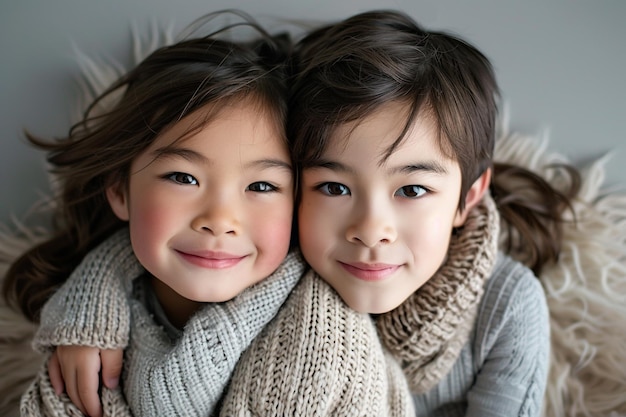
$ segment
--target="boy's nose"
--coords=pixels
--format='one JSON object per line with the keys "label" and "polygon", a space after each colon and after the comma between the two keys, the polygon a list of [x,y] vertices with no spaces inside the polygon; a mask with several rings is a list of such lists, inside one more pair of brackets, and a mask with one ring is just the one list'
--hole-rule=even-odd
{"label": "boy's nose", "polygon": [[378,212],[370,208],[364,211],[361,216],[355,216],[355,219],[346,232],[346,239],[351,242],[361,244],[369,248],[373,248],[380,244],[388,244],[394,242],[397,238],[397,229],[394,227],[391,214],[387,213]]}

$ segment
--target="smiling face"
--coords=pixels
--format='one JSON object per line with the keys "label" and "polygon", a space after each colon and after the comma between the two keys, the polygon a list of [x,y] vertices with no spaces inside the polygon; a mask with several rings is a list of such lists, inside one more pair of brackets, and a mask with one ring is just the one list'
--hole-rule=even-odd
{"label": "smiling face", "polygon": [[395,104],[386,106],[358,124],[344,125],[335,130],[317,165],[304,170],[302,176],[302,198],[299,210],[299,233],[302,252],[308,262],[339,294],[350,307],[360,312],[381,313],[393,310],[434,275],[445,259],[453,227],[463,225],[467,211],[484,192],[473,187],[468,194],[469,206],[463,211],[458,211],[461,182],[461,172],[457,162],[445,157],[438,147],[436,131],[428,118],[419,118],[396,150],[385,160],[385,152],[400,134],[406,114],[404,105]]}
{"label": "smiling face", "polygon": [[224,105],[201,129],[188,133],[211,109],[202,109],[188,116],[158,136],[152,145],[132,163],[129,188],[109,188],[108,195],[113,210],[121,219],[129,221],[132,245],[140,262],[157,280],[157,295],[167,311],[186,299],[198,302],[221,302],[232,298],[248,287],[271,274],[285,257],[289,246],[293,209],[293,179],[290,160],[283,134],[276,122],[253,102]]}

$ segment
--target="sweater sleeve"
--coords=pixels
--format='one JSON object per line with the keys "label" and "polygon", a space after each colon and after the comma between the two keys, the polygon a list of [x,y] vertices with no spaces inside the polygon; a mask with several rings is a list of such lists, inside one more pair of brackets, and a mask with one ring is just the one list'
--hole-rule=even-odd
{"label": "sweater sleeve", "polygon": [[[222,303],[209,303],[189,320],[181,337],[174,346],[169,346],[155,330],[153,321],[147,320],[142,323],[133,323],[133,335],[127,359],[128,370],[124,390],[134,415],[210,415],[223,393],[239,358],[258,334],[274,317],[304,272],[305,263],[298,252],[291,252],[271,276],[244,291],[232,300]],[[141,306],[133,304],[133,312]],[[134,314],[133,319],[140,316]]]}
{"label": "sweater sleeve", "polygon": [[505,279],[494,280],[488,284],[477,323],[477,342],[483,351],[477,353],[478,362],[482,363],[474,383],[467,396],[468,405],[467,416],[471,417],[508,416],[533,417],[541,415],[542,404],[547,378],[550,347],[549,318],[545,294],[539,281],[527,268],[509,259],[500,263],[494,274],[498,274],[500,270],[511,268]]}
{"label": "sweater sleeve", "polygon": [[311,271],[303,279],[295,289],[277,316],[254,341],[238,363],[220,411],[222,416],[371,416],[414,416],[408,385],[400,367],[390,355],[386,355],[378,339],[375,327],[369,316],[358,313],[348,308],[334,291]]}
{"label": "sweater sleeve", "polygon": [[128,229],[124,228],[114,234],[86,255],[83,260],[66,281],[53,295],[44,306],[41,316],[41,323],[33,341],[33,347],[40,352],[45,352],[55,346],[64,345],[84,345],[107,349],[124,348],[128,342],[130,313],[128,299],[132,286],[131,281],[142,273],[143,269],[134,255],[130,241]]}
{"label": "sweater sleeve", "polygon": [[[52,416],[59,417],[72,416],[74,417],[83,416],[82,412],[72,403],[70,399],[65,393],[59,396],[55,392],[51,384],[47,370],[47,359],[42,366],[35,379],[21,398],[20,407],[20,415],[23,417],[41,417]],[[119,388],[114,390],[109,390],[103,386],[101,394],[103,417],[131,417],[130,411]]]}

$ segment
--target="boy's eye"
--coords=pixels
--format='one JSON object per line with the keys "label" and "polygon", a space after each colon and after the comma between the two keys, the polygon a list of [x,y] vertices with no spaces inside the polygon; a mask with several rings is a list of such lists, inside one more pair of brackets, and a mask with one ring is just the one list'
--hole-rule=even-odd
{"label": "boy's eye", "polygon": [[417,198],[427,193],[427,191],[424,187],[417,185],[408,185],[400,188],[393,194],[396,196],[411,198]]}
{"label": "boy's eye", "polygon": [[278,191],[277,187],[269,183],[265,182],[256,182],[251,184],[247,187],[247,191],[250,191],[264,193]]}
{"label": "boy's eye", "polygon": [[350,191],[348,187],[342,184],[334,182],[329,182],[321,184],[316,188],[324,194],[331,196],[350,195]]}
{"label": "boy's eye", "polygon": [[169,174],[165,177],[172,181],[180,184],[189,185],[198,185],[198,182],[192,175],[180,172],[176,172]]}

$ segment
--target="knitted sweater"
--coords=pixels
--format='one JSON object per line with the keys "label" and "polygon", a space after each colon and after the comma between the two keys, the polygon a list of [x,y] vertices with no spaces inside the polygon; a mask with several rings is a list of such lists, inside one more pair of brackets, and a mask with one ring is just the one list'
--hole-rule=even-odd
{"label": "knitted sweater", "polygon": [[[548,314],[543,288],[530,270],[500,253],[494,270],[486,283],[473,330],[449,372],[429,392],[413,395],[415,415],[435,417],[467,417],[540,416],[548,369],[549,347],[549,329]],[[298,303],[302,297],[296,292],[314,291],[325,284],[320,280],[315,283],[301,283],[274,320],[253,342],[237,364],[221,416],[257,416],[311,415],[312,403],[320,402],[335,416],[381,416],[412,412],[402,404],[403,392],[386,392],[386,402],[376,405],[369,402],[340,403],[340,398],[364,398],[358,393],[349,392],[346,380],[352,372],[350,368],[351,361],[371,359],[372,355],[364,356],[358,346],[340,347],[327,344],[328,336],[345,326],[344,331],[365,332],[370,330],[364,323],[356,324],[342,318],[349,311],[344,305],[332,310],[322,305],[315,311],[305,311]],[[327,368],[338,362],[347,369],[339,375]],[[396,363],[386,362],[388,372],[397,372]],[[337,324],[327,316],[343,316]],[[384,384],[394,380],[390,377],[376,389],[385,389]],[[334,324],[319,325],[324,319]],[[338,404],[343,407],[353,405],[353,409],[339,408]]]}
{"label": "knitted sweater", "polygon": [[[492,200],[488,196],[469,216],[464,229],[452,238],[448,259],[437,275],[395,310],[377,317],[376,324],[382,345],[389,347],[400,362],[407,381],[412,387],[416,416],[539,416],[547,377],[549,346],[549,323],[545,297],[540,284],[529,269],[497,252],[499,218]],[[403,386],[397,385],[383,397],[387,400],[377,406],[353,401],[354,408],[337,408],[336,400],[343,397],[360,398],[359,393],[347,393],[342,379],[333,379],[328,363],[335,363],[337,355],[345,355],[345,367],[362,356],[355,345],[340,348],[326,343],[328,337],[338,331],[367,332],[368,326],[359,327],[343,318],[349,309],[343,304],[331,311],[324,303],[309,311],[300,305],[299,286],[276,318],[253,342],[236,367],[221,415],[251,416],[312,415],[312,403],[320,402],[334,415],[397,415],[411,411],[403,405]],[[308,284],[313,294],[325,287],[319,279]],[[396,361],[386,362],[387,372],[396,372]],[[332,319],[337,316],[343,317],[337,322]],[[389,353],[383,348],[387,359]]]}
{"label": "knitted sweater", "polygon": [[[126,348],[122,378],[124,392],[103,390],[103,405],[105,416],[132,415],[142,416],[210,415],[222,394],[237,361],[250,342],[274,316],[302,275],[304,264],[298,252],[290,253],[282,264],[270,277],[247,289],[232,300],[224,303],[208,303],[190,319],[180,340],[174,346],[161,327],[157,326],[141,303],[131,297],[133,279],[146,273],[133,255],[128,232],[125,228],[111,237],[87,255],[68,280],[49,300],[42,311],[41,325],[33,341],[34,348],[42,352],[50,352],[54,346],[71,344],[94,346],[103,349]],[[22,399],[21,408],[22,415],[81,415],[66,396],[57,397],[51,387],[45,364]]]}

